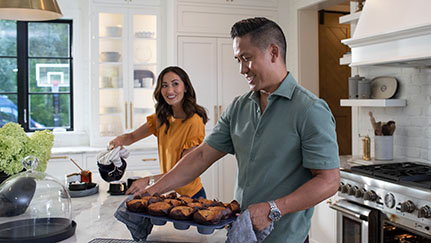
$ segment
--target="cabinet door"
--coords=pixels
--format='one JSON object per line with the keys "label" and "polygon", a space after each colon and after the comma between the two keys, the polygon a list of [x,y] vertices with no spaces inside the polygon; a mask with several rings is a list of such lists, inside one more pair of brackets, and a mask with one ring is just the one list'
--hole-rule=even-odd
{"label": "cabinet door", "polygon": [[206,126],[207,133],[213,128],[216,121],[217,114],[214,112],[218,112],[217,101],[217,43],[216,38],[192,37],[178,37],[178,63],[188,74],[197,96],[197,103],[201,105],[207,109],[209,120]]}
{"label": "cabinet door", "polygon": [[133,85],[130,85],[129,94],[130,104],[129,102],[130,129],[135,129],[146,122],[146,117],[155,112],[153,94],[156,83],[158,65],[159,41],[159,15],[156,11],[150,10],[130,10],[129,21],[132,25],[129,34],[131,42],[129,53],[132,53],[129,57],[129,75],[133,81]]}
{"label": "cabinet door", "polygon": [[278,2],[277,0],[181,0],[178,2],[194,2],[203,3],[201,2],[210,3],[219,4],[231,6],[234,5],[243,5],[249,7],[249,6],[268,7],[276,7]]}
{"label": "cabinet door", "polygon": [[47,168],[45,172],[46,173],[52,176],[57,179],[63,184],[65,184],[66,180],[65,182],[66,175],[74,173],[79,173],[80,169],[75,165],[74,165],[70,159],[73,159],[80,167],[84,169],[85,167],[83,162],[83,158],[82,154],[55,154],[57,155],[52,155],[49,161],[48,160]]}
{"label": "cabinet door", "polygon": [[[119,8],[94,5],[95,11],[93,15],[92,38],[92,132],[91,146],[104,146],[114,137],[135,129],[146,122],[146,117],[154,112],[154,103],[152,96],[158,68],[160,48],[160,14],[159,9],[154,7],[134,8],[128,5]],[[148,142],[155,140],[144,140]]]}
{"label": "cabinet door", "polygon": [[[310,243],[317,243],[336,242],[336,228],[337,224],[336,222],[337,218],[336,211],[330,208],[326,199],[324,201],[317,205],[315,207],[310,230]],[[329,199],[333,201],[337,200],[337,195],[335,195]]]}
{"label": "cabinet door", "polygon": [[125,18],[127,9],[104,8],[100,8],[93,14],[92,39],[92,98],[92,134],[98,141],[93,145],[105,145],[109,138],[123,133],[127,128],[128,123],[127,110],[128,108],[126,76],[127,63],[127,19]]}
{"label": "cabinet door", "polygon": [[[218,53],[218,77],[219,111],[220,115],[232,101],[235,97],[243,94],[249,91],[249,86],[246,80],[240,73],[239,65],[234,58],[233,54],[232,41],[230,38],[217,38],[218,49],[217,47]],[[237,167],[237,163],[236,159],[233,155],[227,154],[219,163],[219,179],[220,193],[223,201],[231,201],[234,196],[234,190]]]}
{"label": "cabinet door", "polygon": [[161,0],[93,0],[94,3],[102,3],[115,4],[119,4],[126,5],[124,4],[131,5],[146,5],[144,6],[151,5],[160,5]]}

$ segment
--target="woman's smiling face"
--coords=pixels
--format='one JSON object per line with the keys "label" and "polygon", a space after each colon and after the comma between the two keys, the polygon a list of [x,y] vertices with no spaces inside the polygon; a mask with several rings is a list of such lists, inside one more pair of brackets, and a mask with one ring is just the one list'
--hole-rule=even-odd
{"label": "woman's smiling face", "polygon": [[181,106],[185,91],[186,91],[184,83],[178,75],[173,72],[168,72],[163,76],[162,80],[161,89],[161,93],[166,103],[172,106]]}

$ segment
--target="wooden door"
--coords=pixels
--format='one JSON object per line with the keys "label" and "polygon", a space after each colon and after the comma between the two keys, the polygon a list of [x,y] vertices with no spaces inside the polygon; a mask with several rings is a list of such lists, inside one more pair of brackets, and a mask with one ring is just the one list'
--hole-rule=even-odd
{"label": "wooden door", "polygon": [[340,99],[348,99],[348,79],[352,71],[348,65],[339,65],[339,58],[349,51],[348,47],[342,44],[340,40],[350,38],[350,25],[346,24],[339,24],[339,17],[343,16],[343,13],[326,11],[320,11],[319,26],[319,90],[320,98],[324,99],[328,104],[336,120],[336,129],[340,155],[348,155],[352,153],[351,113],[351,107],[340,107]]}

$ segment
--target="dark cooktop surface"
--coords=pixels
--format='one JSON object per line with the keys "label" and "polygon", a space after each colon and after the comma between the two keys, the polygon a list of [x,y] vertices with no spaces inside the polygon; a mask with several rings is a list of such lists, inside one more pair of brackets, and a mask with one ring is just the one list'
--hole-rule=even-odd
{"label": "dark cooktop surface", "polygon": [[356,166],[351,167],[352,173],[362,174],[371,177],[388,181],[393,182],[398,184],[411,185],[427,189],[431,189],[431,165],[426,165],[417,163],[409,162],[405,162],[401,163],[379,164],[372,165]]}

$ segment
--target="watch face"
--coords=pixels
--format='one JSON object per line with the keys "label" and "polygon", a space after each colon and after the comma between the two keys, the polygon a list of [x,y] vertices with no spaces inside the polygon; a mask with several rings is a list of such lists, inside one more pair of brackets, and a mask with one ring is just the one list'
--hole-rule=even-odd
{"label": "watch face", "polygon": [[280,220],[281,216],[281,212],[279,210],[275,209],[276,210],[271,210],[270,214],[269,216],[272,221],[276,221]]}

